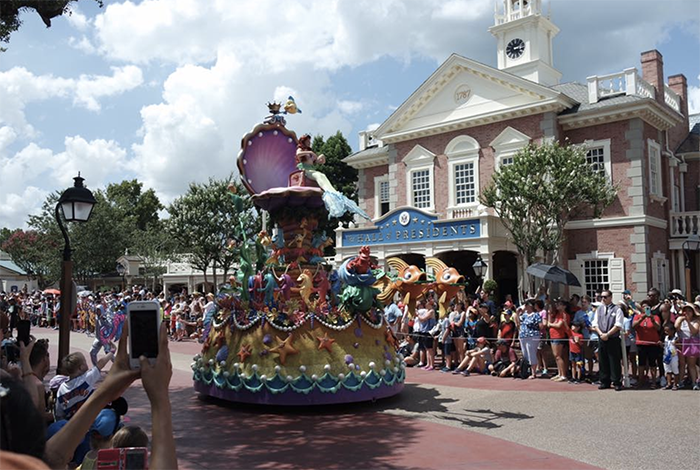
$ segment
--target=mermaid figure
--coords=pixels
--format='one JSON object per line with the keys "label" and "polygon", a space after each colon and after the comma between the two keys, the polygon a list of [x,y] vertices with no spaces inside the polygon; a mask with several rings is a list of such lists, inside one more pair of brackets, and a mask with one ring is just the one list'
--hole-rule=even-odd
{"label": "mermaid figure", "polygon": [[295,159],[297,164],[297,168],[304,171],[305,176],[315,181],[323,191],[322,198],[326,208],[329,214],[328,217],[340,217],[347,212],[355,213],[369,220],[370,218],[355,202],[349,199],[335,189],[324,173],[314,169],[316,164],[321,164],[325,163],[325,158],[324,154],[318,155],[311,149],[311,135],[305,134],[299,139]]}

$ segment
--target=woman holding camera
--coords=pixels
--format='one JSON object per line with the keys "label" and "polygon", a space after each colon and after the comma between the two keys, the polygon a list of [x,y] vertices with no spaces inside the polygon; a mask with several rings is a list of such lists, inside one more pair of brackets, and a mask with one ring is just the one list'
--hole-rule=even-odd
{"label": "woman holding camera", "polygon": [[642,386],[644,381],[648,378],[648,374],[651,374],[649,385],[651,389],[656,389],[656,368],[662,353],[660,342],[661,321],[660,317],[652,312],[652,305],[647,299],[641,302],[642,311],[636,310],[632,325],[635,331],[638,360],[638,386]]}
{"label": "woman holding camera", "polygon": [[675,326],[681,343],[681,347],[679,357],[679,367],[682,374],[687,364],[688,374],[690,378],[693,390],[700,390],[700,386],[697,382],[697,366],[700,355],[700,316],[692,304],[687,303],[681,308],[680,316],[676,319]]}

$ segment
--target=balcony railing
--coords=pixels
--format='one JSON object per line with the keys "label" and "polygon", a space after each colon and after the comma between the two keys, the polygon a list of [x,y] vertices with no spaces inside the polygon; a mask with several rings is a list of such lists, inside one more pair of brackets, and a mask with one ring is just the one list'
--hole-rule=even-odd
{"label": "balcony railing", "polygon": [[677,112],[681,114],[680,103],[680,97],[671,89],[666,85],[664,85],[664,99],[666,104]]}
{"label": "balcony railing", "polygon": [[694,233],[700,233],[700,211],[696,212],[682,212],[670,213],[671,229],[671,238],[686,238]]}
{"label": "balcony railing", "polygon": [[589,95],[589,104],[597,103],[601,98],[619,95],[634,95],[654,99],[655,97],[655,90],[653,86],[641,78],[638,73],[636,68],[628,68],[621,72],[600,76],[592,76],[587,78]]}
{"label": "balcony railing", "polygon": [[449,219],[458,219],[475,217],[479,214],[476,208],[448,208],[447,215]]}

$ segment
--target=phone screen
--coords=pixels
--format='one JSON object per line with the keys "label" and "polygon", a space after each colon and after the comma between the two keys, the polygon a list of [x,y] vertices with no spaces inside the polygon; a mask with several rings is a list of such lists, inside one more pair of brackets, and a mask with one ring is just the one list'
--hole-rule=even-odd
{"label": "phone screen", "polygon": [[125,458],[125,469],[146,469],[146,454],[145,450],[141,449],[128,449]]}
{"label": "phone screen", "polygon": [[18,333],[17,336],[17,340],[23,342],[26,346],[30,341],[30,330],[31,322],[28,320],[20,320],[17,324],[17,329]]}
{"label": "phone screen", "polygon": [[136,359],[143,355],[148,358],[155,358],[158,354],[158,321],[159,310],[155,309],[149,310],[132,310],[130,313],[131,319],[129,335],[131,338],[131,357]]}

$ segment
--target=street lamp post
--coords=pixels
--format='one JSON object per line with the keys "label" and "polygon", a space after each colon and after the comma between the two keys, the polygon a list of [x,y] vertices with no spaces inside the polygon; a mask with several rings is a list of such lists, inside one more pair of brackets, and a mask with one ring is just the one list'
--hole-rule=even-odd
{"label": "street lamp post", "polygon": [[700,250],[700,235],[699,237],[696,231],[683,242],[682,247],[685,259],[685,273],[686,295],[686,301],[692,302],[691,270],[692,257],[693,253]]}
{"label": "street lamp post", "polygon": [[483,277],[485,274],[488,266],[485,261],[483,261],[480,254],[478,254],[475,262],[472,266],[476,275],[480,280],[480,282],[482,281]]}
{"label": "street lamp post", "polygon": [[122,279],[122,286],[121,291],[123,292],[126,288],[125,278],[126,268],[122,263],[117,263],[116,268],[118,273]]}
{"label": "street lamp post", "polygon": [[72,274],[73,266],[71,258],[71,249],[69,235],[62,221],[71,222],[86,222],[89,218],[96,201],[91,191],[83,186],[84,179],[79,175],[74,180],[74,186],[67,189],[61,195],[55,208],[55,217],[65,240],[60,285],[60,310],[58,364],[59,368],[63,358],[68,354],[70,341],[70,328],[72,297],[73,292],[72,283]]}

